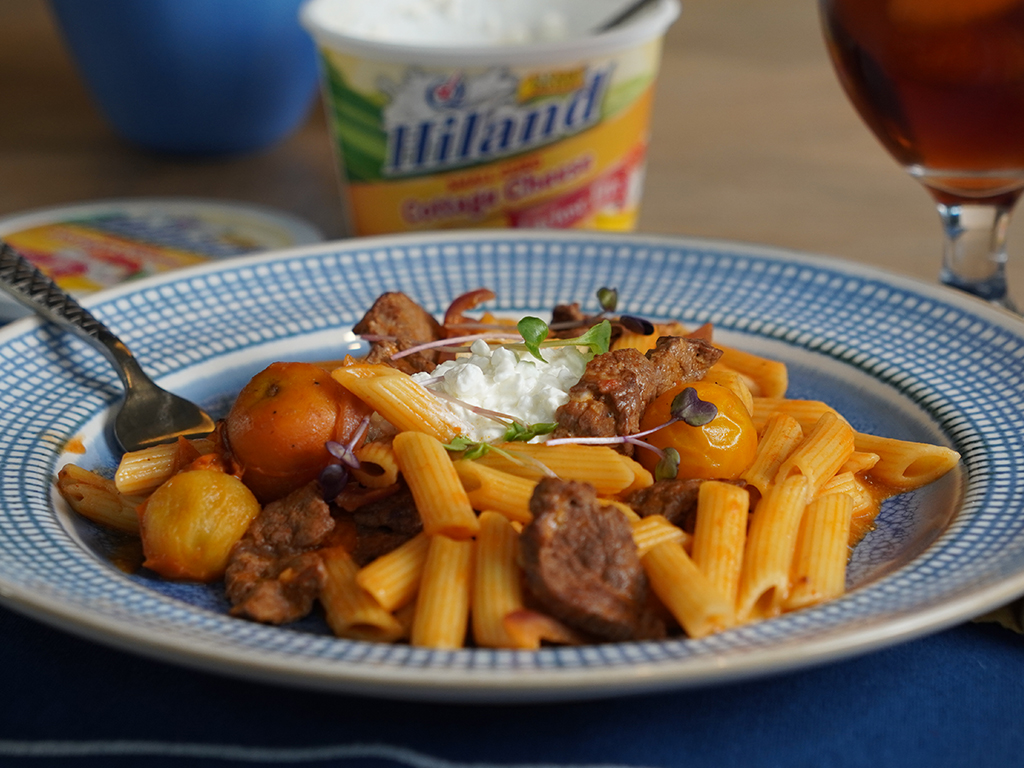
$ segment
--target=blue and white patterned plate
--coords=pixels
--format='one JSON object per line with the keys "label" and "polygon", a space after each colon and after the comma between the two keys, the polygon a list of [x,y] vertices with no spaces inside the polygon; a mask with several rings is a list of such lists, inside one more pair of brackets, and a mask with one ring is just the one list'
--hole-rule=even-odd
{"label": "blue and white patterned plate", "polygon": [[[99,293],[87,302],[165,386],[221,411],[248,378],[274,359],[337,359],[356,344],[349,329],[382,290],[404,290],[437,314],[459,293],[486,285],[498,294],[494,307],[506,313],[545,313],[556,302],[578,301],[594,309],[599,286],[618,286],[621,311],[653,318],[677,318],[692,326],[712,320],[721,341],[785,361],[790,365],[793,397],[824,399],[839,408],[859,430],[952,445],[964,455],[961,467],[929,488],[889,502],[851,562],[849,594],[834,602],[697,641],[675,640],[521,652],[481,650],[445,652],[334,639],[315,618],[284,629],[228,618],[220,588],[170,583],[117,569],[118,547],[107,535],[71,514],[53,490],[53,474],[66,461],[107,468],[115,461],[106,433],[109,410],[121,394],[115,375],[101,355],[53,328],[22,320],[0,331],[0,598],[5,604],[62,628],[136,652],[220,672],[304,686],[395,697],[443,700],[514,701],[584,698],[707,684],[774,673],[868,651],[964,621],[1024,592],[1024,504],[1018,457],[1024,455],[1024,322],[966,296],[848,263],[748,245],[652,237],[491,231],[391,237],[330,243],[199,267]],[[88,448],[84,455],[62,452],[75,436]]]}

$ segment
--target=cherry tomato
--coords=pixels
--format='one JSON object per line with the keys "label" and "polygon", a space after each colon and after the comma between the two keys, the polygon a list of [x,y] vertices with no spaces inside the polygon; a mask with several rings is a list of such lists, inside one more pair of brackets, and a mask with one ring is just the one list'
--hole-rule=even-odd
{"label": "cherry tomato", "polygon": [[[679,452],[680,460],[677,478],[735,479],[752,464],[757,448],[757,434],[752,420],[742,401],[728,388],[706,381],[678,385],[656,399],[646,410],[640,425],[641,431],[653,428],[670,420],[671,404],[676,395],[688,387],[694,388],[700,400],[712,402],[718,407],[718,414],[706,425],[695,427],[680,421],[663,428],[643,439],[659,448],[673,447]],[[636,457],[642,465],[653,472],[658,462],[655,452],[641,449],[636,452]]]}
{"label": "cherry tomato", "polygon": [[330,376],[329,372],[312,363],[277,362],[259,373],[240,392],[226,420],[227,441],[233,456],[243,468],[242,478],[262,504],[281,497],[316,478],[331,459],[325,445],[327,441],[348,442],[369,409]]}

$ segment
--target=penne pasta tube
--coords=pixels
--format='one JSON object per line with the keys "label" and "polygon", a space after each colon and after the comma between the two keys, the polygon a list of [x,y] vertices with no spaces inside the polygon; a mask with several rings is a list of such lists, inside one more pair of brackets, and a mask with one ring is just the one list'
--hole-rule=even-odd
{"label": "penne pasta tube", "polygon": [[403,629],[400,623],[357,583],[356,576],[359,568],[343,547],[330,547],[319,551],[327,575],[319,597],[324,610],[325,618],[333,633],[339,637],[377,642],[393,642],[402,636]]}
{"label": "penne pasta tube", "polygon": [[72,464],[67,464],[58,473],[56,484],[57,490],[66,501],[73,511],[101,525],[127,533],[139,535],[139,517],[137,509],[144,499],[126,496],[117,490],[114,481]]}
{"label": "penne pasta tube", "polygon": [[866,473],[872,478],[899,492],[913,490],[936,480],[951,470],[959,462],[960,454],[946,447],[856,433],[854,442],[857,450],[877,454],[880,460]]}
{"label": "penne pasta tube", "polygon": [[753,381],[751,392],[756,396],[771,398],[783,398],[788,387],[788,373],[785,363],[761,357],[757,355],[737,349],[716,344],[724,353],[718,362]]}
{"label": "penne pasta tube", "polygon": [[121,458],[114,476],[114,483],[119,492],[128,495],[145,495],[150,493],[176,473],[181,468],[178,460],[179,450],[177,442],[172,442],[149,447],[144,449],[125,453]]}
{"label": "penne pasta tube", "polygon": [[752,393],[746,378],[733,369],[716,364],[706,373],[705,380],[711,381],[732,391],[743,403],[749,414],[753,415],[754,406]]}
{"label": "penne pasta tube", "polygon": [[524,607],[519,567],[517,563],[518,535],[507,518],[499,513],[485,511],[480,514],[480,532],[477,538],[477,547],[471,606],[473,636],[477,645],[487,647],[518,647],[505,627],[504,620],[507,615]]}
{"label": "penne pasta tube", "polygon": [[641,562],[655,594],[676,619],[691,638],[700,638],[721,630],[731,625],[733,620],[733,607],[718,592],[696,566],[678,542],[664,542],[652,548],[642,557]]}
{"label": "penne pasta tube", "polygon": [[331,376],[401,432],[419,432],[428,434],[445,444],[463,431],[461,422],[444,402],[412,379],[409,375],[388,366],[366,364],[339,367],[333,370]]}
{"label": "penne pasta tube", "polygon": [[699,487],[697,513],[691,555],[696,566],[730,605],[736,605],[746,537],[750,499],[748,490],[734,484],[715,481],[706,481]]}
{"label": "penne pasta tube", "polygon": [[589,641],[585,636],[553,618],[544,614],[527,609],[521,609],[512,612],[505,617],[504,622],[505,628],[515,648],[529,650],[539,650],[542,641],[563,645],[584,645]]}
{"label": "penne pasta tube", "polygon": [[838,597],[845,591],[845,577],[849,550],[848,543],[850,535],[853,507],[853,501],[847,494],[837,493],[818,497],[808,505],[800,525],[790,576],[791,586],[790,593],[783,603],[783,610],[793,610]]}
{"label": "penne pasta tube", "polygon": [[520,477],[480,464],[474,460],[461,459],[454,462],[454,467],[472,507],[479,510],[487,509],[501,513],[511,520],[522,523],[529,523],[533,518],[529,507],[536,481]]}
{"label": "penne pasta tube", "polygon": [[629,348],[635,349],[640,352],[645,353],[655,348],[658,340],[661,336],[685,336],[687,332],[684,326],[675,320],[667,323],[654,323],[654,332],[650,334],[643,334],[623,328],[620,335],[610,344],[610,350]]}
{"label": "penne pasta tube", "polygon": [[419,588],[423,569],[426,559],[430,538],[426,533],[422,533],[363,567],[356,576],[357,583],[370,594],[388,611],[395,611],[412,602]]}
{"label": "penne pasta tube", "polygon": [[789,592],[789,575],[800,522],[806,505],[808,481],[804,475],[795,475],[772,487],[758,503],[751,518],[743,560],[737,602],[737,618],[740,622],[777,615]]}
{"label": "penne pasta tube", "polygon": [[783,412],[789,414],[798,422],[805,433],[809,433],[824,413],[832,413],[842,418],[838,411],[821,401],[803,400],[796,400],[755,396],[753,399],[754,411],[752,418],[759,435],[763,432],[768,419],[775,413]]}
{"label": "penne pasta tube", "polygon": [[774,413],[767,421],[757,447],[753,463],[740,477],[759,491],[763,497],[778,473],[779,468],[803,439],[803,431],[797,421],[791,415],[784,413]]}
{"label": "penne pasta tube", "polygon": [[642,558],[646,553],[659,544],[667,541],[681,544],[684,548],[688,548],[691,543],[691,535],[669,522],[663,515],[651,515],[643,518],[639,518],[631,523],[633,538],[637,548],[638,556]]}
{"label": "penne pasta tube", "polygon": [[859,451],[855,450],[839,470],[839,473],[846,472],[850,472],[854,474],[863,474],[869,471],[877,464],[880,458],[878,454]]}
{"label": "penne pasta tube", "polygon": [[390,441],[377,441],[364,444],[353,452],[360,463],[360,469],[351,469],[351,475],[362,485],[369,488],[386,488],[397,482],[399,470],[393,447]]}
{"label": "penne pasta tube", "polygon": [[472,571],[475,542],[471,540],[456,540],[443,535],[436,535],[431,538],[416,605],[409,643],[415,646],[448,649],[456,649],[464,646],[467,632],[472,584]]}
{"label": "penne pasta tube", "polygon": [[[550,446],[526,443],[505,443],[498,446],[501,451],[490,451],[475,461],[480,465],[489,467],[536,482],[546,474],[544,466],[560,478],[591,483],[601,496],[614,495],[637,484],[637,472],[651,475],[636,462],[606,446],[576,445],[571,444]],[[502,453],[510,454],[511,459]]]}
{"label": "penne pasta tube", "polygon": [[808,501],[813,497],[824,483],[831,479],[854,451],[854,433],[850,425],[833,413],[825,413],[820,418],[816,425],[780,467],[774,482],[779,483],[792,476],[799,474],[808,478]]}
{"label": "penne pasta tube", "polygon": [[447,451],[436,438],[421,432],[402,432],[394,437],[393,446],[398,465],[409,487],[423,522],[424,532],[431,535],[441,534],[455,538],[470,538],[479,530],[479,523],[459,476]]}

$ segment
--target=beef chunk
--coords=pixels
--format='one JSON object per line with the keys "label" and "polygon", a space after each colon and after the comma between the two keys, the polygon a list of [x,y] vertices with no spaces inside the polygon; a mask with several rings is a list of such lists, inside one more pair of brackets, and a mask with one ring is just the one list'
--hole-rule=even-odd
{"label": "beef chunk", "polygon": [[391,358],[393,354],[419,344],[444,338],[442,326],[438,321],[405,294],[400,292],[388,292],[381,295],[353,329],[356,334],[372,334],[391,338],[371,343],[370,351],[367,358],[367,362],[387,364],[409,373],[433,370],[437,363],[438,353],[432,350],[421,351],[395,360]]}
{"label": "beef chunk", "polygon": [[266,505],[250,526],[244,537],[233,548],[225,576],[227,595],[232,604],[231,614],[271,624],[281,624],[296,620],[308,614],[324,583],[325,573],[320,557],[314,550],[322,543],[335,526],[327,504],[322,500],[317,483],[312,482],[281,499]]}
{"label": "beef chunk", "polygon": [[702,380],[707,372],[722,356],[723,352],[702,339],[673,336],[662,336],[657,340],[655,348],[646,355],[657,373],[655,398],[680,383]]}
{"label": "beef chunk", "polygon": [[[556,411],[557,426],[553,437],[591,436],[606,437],[632,434],[639,431],[640,420],[647,406],[658,396],[677,384],[701,379],[722,353],[705,341],[678,337],[662,337],[646,356],[634,349],[613,350],[595,357],[589,362],[579,382],[570,389],[568,401]],[[616,448],[627,455],[632,455],[632,446],[624,444]]]}
{"label": "beef chunk", "polygon": [[[692,534],[695,526],[699,492],[703,479],[662,479],[647,487],[633,492],[626,500],[630,507],[642,517],[661,515],[673,524]],[[745,485],[744,481],[733,481],[739,485]]]}
{"label": "beef chunk", "polygon": [[391,551],[420,533],[423,527],[421,519],[408,486],[402,483],[394,493],[364,505],[355,510],[351,515],[356,527],[356,543],[352,555],[355,562],[362,566]]}
{"label": "beef chunk", "polygon": [[636,491],[625,500],[627,504],[642,517],[661,515],[673,524],[692,534],[695,524],[699,489],[704,480],[697,479],[665,479],[656,482],[650,486]]}
{"label": "beef chunk", "polygon": [[601,639],[615,641],[636,638],[647,624],[644,614],[648,583],[641,566],[629,523],[617,509],[600,503],[593,487],[585,483],[544,478],[538,484],[531,499],[530,508],[535,519],[523,529],[520,539],[520,557],[527,587],[543,609],[569,626]]}

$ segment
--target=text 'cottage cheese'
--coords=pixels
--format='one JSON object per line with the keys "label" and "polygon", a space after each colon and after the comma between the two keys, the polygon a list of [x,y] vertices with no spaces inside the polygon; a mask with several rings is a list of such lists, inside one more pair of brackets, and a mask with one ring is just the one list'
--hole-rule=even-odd
{"label": "text 'cottage cheese'", "polygon": [[309,0],[300,16],[319,44],[324,97],[338,165],[348,234],[359,236],[418,230],[461,228],[579,228],[627,231],[635,227],[642,187],[654,86],[660,58],[661,36],[680,10],[677,0],[658,0],[645,12],[610,33],[594,34],[594,25],[620,11],[625,0]]}
{"label": "text 'cottage cheese'", "polygon": [[[441,364],[431,373],[414,374],[413,378],[430,389],[478,407],[509,415],[527,424],[554,422],[555,410],[567,401],[569,389],[579,381],[592,354],[582,352],[574,347],[556,347],[543,349],[544,362],[523,351],[521,358],[515,351],[502,347],[491,349],[485,341],[478,340],[471,346],[471,354]],[[473,441],[482,442],[500,439],[507,429],[499,422],[449,402],[449,406],[467,425],[466,437]]]}

